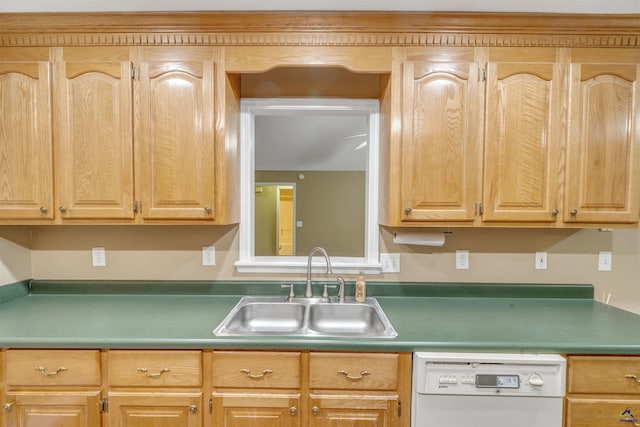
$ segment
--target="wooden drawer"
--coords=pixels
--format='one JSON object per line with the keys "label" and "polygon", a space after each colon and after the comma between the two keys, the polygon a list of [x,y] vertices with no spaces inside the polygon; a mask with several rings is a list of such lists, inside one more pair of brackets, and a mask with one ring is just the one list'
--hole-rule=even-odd
{"label": "wooden drawer", "polygon": [[310,353],[310,388],[315,389],[392,390],[397,389],[398,377],[398,354],[358,353]]}
{"label": "wooden drawer", "polygon": [[100,365],[100,352],[96,350],[7,350],[5,354],[6,374],[6,381],[8,386],[99,386],[101,382]]}
{"label": "wooden drawer", "polygon": [[640,394],[640,357],[624,356],[570,356],[568,360],[568,393],[597,393],[620,394]]}
{"label": "wooden drawer", "polygon": [[566,415],[567,419],[566,427],[609,427],[632,426],[640,424],[640,398],[636,399],[613,398],[609,399],[581,398],[567,397]]}
{"label": "wooden drawer", "polygon": [[256,388],[300,388],[300,352],[272,352],[262,351],[258,352],[230,351],[213,351],[213,387]]}
{"label": "wooden drawer", "polygon": [[112,350],[108,354],[109,380],[110,386],[172,387],[200,387],[202,382],[202,359],[200,351],[161,351],[149,350],[145,351],[127,350]]}

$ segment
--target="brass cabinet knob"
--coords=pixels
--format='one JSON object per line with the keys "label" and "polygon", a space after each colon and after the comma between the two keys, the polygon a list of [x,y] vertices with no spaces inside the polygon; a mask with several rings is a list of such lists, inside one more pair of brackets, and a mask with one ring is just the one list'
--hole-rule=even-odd
{"label": "brass cabinet knob", "polygon": [[296,407],[291,407],[289,410],[290,415],[294,416],[297,415],[298,410],[297,409]]}
{"label": "brass cabinet knob", "polygon": [[554,216],[557,216],[559,214],[559,210],[558,209],[554,209],[552,212],[553,217]]}
{"label": "brass cabinet knob", "polygon": [[406,207],[408,208],[404,208],[406,209],[404,210],[406,214],[410,214],[412,210],[410,207]]}
{"label": "brass cabinet knob", "polygon": [[578,212],[578,210],[576,209],[572,209],[570,213],[572,216],[576,216]]}
{"label": "brass cabinet knob", "polygon": [[314,406],[311,411],[313,415],[319,415],[320,411],[320,409],[318,407]]}
{"label": "brass cabinet knob", "polygon": [[41,206],[43,207],[39,207],[41,208],[39,209],[41,213],[46,214],[48,211],[47,207]]}
{"label": "brass cabinet knob", "polygon": [[61,207],[60,205],[59,210],[61,213],[65,213],[66,211],[66,207],[62,206]]}
{"label": "brass cabinet knob", "polygon": [[197,406],[195,405],[191,405],[189,408],[189,412],[192,413],[196,413],[197,411]]}
{"label": "brass cabinet knob", "polygon": [[207,206],[208,207],[204,207],[204,210],[206,214],[210,214],[212,211],[212,209],[211,208]]}
{"label": "brass cabinet knob", "polygon": [[8,402],[3,404],[2,409],[5,411],[10,411],[13,406],[16,403],[14,402]]}

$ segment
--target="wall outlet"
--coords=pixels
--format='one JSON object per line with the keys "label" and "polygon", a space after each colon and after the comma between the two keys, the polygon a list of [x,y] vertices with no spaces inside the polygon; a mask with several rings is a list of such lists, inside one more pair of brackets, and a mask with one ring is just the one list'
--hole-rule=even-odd
{"label": "wall outlet", "polygon": [[400,253],[389,254],[391,253],[380,253],[380,261],[382,265],[382,273],[400,273]]}
{"label": "wall outlet", "polygon": [[92,265],[95,267],[102,267],[106,266],[106,257],[105,248],[103,247],[95,247],[93,248],[92,249]]}
{"label": "wall outlet", "polygon": [[598,271],[611,271],[612,269],[612,252],[600,252],[598,258]]}
{"label": "wall outlet", "polygon": [[546,270],[547,268],[547,252],[536,252],[535,255],[535,268],[538,270]]}
{"label": "wall outlet", "polygon": [[202,265],[205,266],[215,266],[215,247],[213,246],[204,246],[206,247],[202,247]]}
{"label": "wall outlet", "polygon": [[456,253],[456,269],[460,270],[464,270],[469,269],[469,251],[467,250],[457,250]]}

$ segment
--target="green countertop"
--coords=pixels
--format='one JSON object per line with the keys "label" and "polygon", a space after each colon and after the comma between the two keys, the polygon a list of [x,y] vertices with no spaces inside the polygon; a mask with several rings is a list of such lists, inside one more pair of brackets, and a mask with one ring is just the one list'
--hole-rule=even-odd
{"label": "green countertop", "polygon": [[[589,285],[546,285],[387,283],[369,283],[368,296],[376,297],[399,335],[394,339],[279,337],[215,337],[211,332],[243,295],[283,294],[278,282],[75,282],[28,281],[0,287],[0,348],[138,348],[303,349],[389,351],[465,351],[544,352],[604,354],[640,354],[640,316],[593,300],[593,288]],[[295,283],[299,295],[303,284]]]}

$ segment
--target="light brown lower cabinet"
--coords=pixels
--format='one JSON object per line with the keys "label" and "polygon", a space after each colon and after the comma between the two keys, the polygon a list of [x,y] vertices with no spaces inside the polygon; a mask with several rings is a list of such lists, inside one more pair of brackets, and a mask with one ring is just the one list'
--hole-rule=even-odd
{"label": "light brown lower cabinet", "polygon": [[0,427],[331,427],[409,427],[411,366],[411,353],[375,353],[298,351],[138,350],[8,350],[0,351],[0,394],[2,409]]}
{"label": "light brown lower cabinet", "polygon": [[113,427],[202,427],[202,393],[192,392],[146,391],[148,392],[109,392],[108,426]]}
{"label": "light brown lower cabinet", "polygon": [[301,427],[300,406],[301,402],[299,393],[283,393],[229,392],[213,392],[212,400],[213,425],[217,427]]}
{"label": "light brown lower cabinet", "polygon": [[605,427],[640,426],[640,357],[636,356],[568,356],[568,369],[566,411],[566,427]]}

